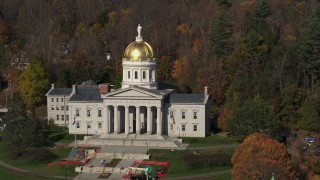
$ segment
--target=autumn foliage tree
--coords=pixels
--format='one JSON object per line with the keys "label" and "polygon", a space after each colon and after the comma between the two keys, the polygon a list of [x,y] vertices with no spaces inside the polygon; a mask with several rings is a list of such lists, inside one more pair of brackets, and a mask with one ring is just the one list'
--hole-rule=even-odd
{"label": "autumn foliage tree", "polygon": [[288,153],[286,150],[286,146],[273,139],[268,135],[261,133],[255,133],[248,136],[235,152],[233,155],[232,160],[233,165],[232,176],[234,180],[251,179],[271,179],[273,175],[275,179],[280,179],[285,180],[294,179],[295,175],[293,170],[293,166]]}
{"label": "autumn foliage tree", "polygon": [[48,87],[49,83],[44,70],[40,61],[32,61],[22,73],[19,80],[19,90],[21,91],[27,106],[30,107],[37,105],[44,100],[45,94],[45,93],[48,89]]}

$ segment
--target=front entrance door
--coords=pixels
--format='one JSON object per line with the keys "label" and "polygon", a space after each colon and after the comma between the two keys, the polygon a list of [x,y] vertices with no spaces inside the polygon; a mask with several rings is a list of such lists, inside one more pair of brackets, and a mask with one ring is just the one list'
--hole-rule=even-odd
{"label": "front entrance door", "polygon": [[133,119],[133,133],[136,133],[136,121],[137,120]]}

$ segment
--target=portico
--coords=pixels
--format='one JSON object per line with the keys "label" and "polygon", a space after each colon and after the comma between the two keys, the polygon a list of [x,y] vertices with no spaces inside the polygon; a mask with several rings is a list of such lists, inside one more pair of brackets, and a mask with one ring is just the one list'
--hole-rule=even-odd
{"label": "portico", "polygon": [[133,86],[128,88],[109,93],[102,96],[105,106],[106,115],[104,120],[105,128],[107,134],[112,133],[118,134],[122,133],[126,134],[150,134],[148,135],[156,134],[161,136],[163,132],[163,119],[163,100],[166,96],[166,92],[162,95],[155,91],[156,92],[151,92],[143,88],[137,86]]}
{"label": "portico", "polygon": [[106,114],[103,124],[104,122],[106,134],[113,133],[118,134],[123,133],[127,135],[130,134],[136,134],[138,135],[147,133],[147,134],[151,135],[153,134],[162,135],[163,130],[162,129],[162,107],[158,106],[143,106],[129,105],[107,105],[105,110]]}

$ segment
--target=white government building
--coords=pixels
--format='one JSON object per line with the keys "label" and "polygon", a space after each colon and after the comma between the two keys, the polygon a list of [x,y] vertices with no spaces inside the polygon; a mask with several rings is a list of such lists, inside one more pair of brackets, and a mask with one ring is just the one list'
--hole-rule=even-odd
{"label": "white government building", "polygon": [[161,83],[157,83],[156,72],[157,59],[155,58],[153,49],[148,43],[143,41],[141,34],[141,26],[139,25],[137,30],[138,34],[135,41],[128,45],[125,51],[122,59],[123,73],[122,89],[113,90],[108,83],[97,85],[91,80],[85,82],[80,85],[73,85],[73,88],[55,88],[53,84],[51,88],[47,93],[47,105],[48,119],[59,125],[69,126],[69,134],[118,134],[120,133],[141,135],[147,133],[148,135],[153,134],[160,136],[165,135],[173,137],[204,137],[209,133],[210,123],[210,113],[211,103],[206,86],[203,94],[184,94],[176,93],[174,89],[166,89],[161,87]]}

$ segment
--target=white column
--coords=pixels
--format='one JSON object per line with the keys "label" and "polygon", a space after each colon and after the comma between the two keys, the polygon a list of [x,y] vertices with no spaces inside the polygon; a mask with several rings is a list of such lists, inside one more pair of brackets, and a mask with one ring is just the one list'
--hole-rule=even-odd
{"label": "white column", "polygon": [[109,111],[109,106],[106,106],[106,114],[105,112],[106,115],[104,123],[104,129],[107,134],[109,134],[110,131],[108,130],[110,129],[109,126],[109,120],[110,122],[109,116],[110,112]]}
{"label": "white column", "polygon": [[129,107],[127,106],[125,106],[125,134],[128,135],[129,133],[129,123],[130,125],[129,118]]}
{"label": "white column", "polygon": [[141,133],[141,126],[140,111],[140,107],[136,107],[136,134],[140,135]]}
{"label": "white column", "polygon": [[161,137],[162,133],[162,116],[161,107],[157,107],[157,135],[160,135]]}
{"label": "white column", "polygon": [[118,110],[118,106],[114,106],[114,133],[119,134],[119,125]]}
{"label": "white column", "polygon": [[152,122],[151,111],[151,107],[149,107],[151,106],[147,107],[147,133],[151,135],[152,133]]}

